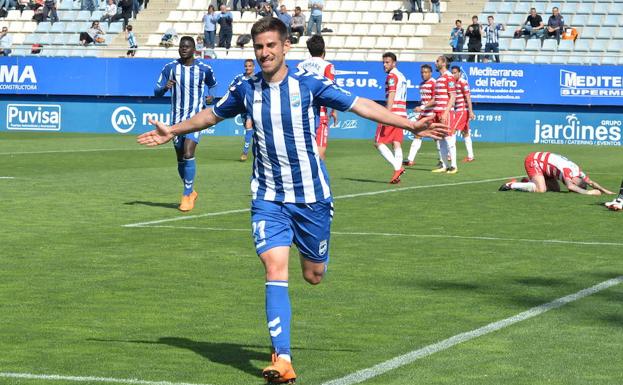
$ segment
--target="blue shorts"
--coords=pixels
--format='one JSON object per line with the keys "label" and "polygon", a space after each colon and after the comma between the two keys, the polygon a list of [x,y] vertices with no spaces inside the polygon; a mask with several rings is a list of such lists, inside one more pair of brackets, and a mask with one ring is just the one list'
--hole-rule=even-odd
{"label": "blue shorts", "polygon": [[185,139],[186,140],[191,140],[198,144],[199,144],[201,135],[201,131],[199,131],[192,133],[183,135],[175,136],[173,140],[174,147],[177,149],[183,149]]}
{"label": "blue shorts", "polygon": [[322,263],[326,262],[329,258],[330,228],[333,216],[333,200],[329,198],[322,201],[308,204],[286,203],[261,200],[253,200],[251,208],[252,229],[257,254],[259,255],[273,248],[281,246],[290,246],[294,243],[303,257],[313,262]]}

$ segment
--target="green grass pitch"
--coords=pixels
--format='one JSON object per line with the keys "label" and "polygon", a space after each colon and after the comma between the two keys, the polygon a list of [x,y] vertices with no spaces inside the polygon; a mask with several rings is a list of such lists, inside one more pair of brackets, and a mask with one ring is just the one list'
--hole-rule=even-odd
{"label": "green grass pitch", "polygon": [[[204,138],[198,148],[197,207],[188,215],[176,211],[182,189],[172,148],[140,149],[131,136],[1,133],[0,138],[0,178],[0,197],[0,372],[88,376],[219,385],[263,384],[259,374],[269,359],[269,342],[264,313],[263,270],[252,245],[248,212],[160,223],[163,227],[122,227],[126,224],[248,208],[250,164],[237,162],[242,138]],[[290,294],[293,306],[293,341],[295,366],[300,384],[318,385],[455,335],[516,314],[623,274],[622,214],[610,212],[601,205],[612,197],[595,197],[564,193],[533,194],[497,191],[504,178],[523,174],[523,157],[533,150],[549,150],[567,155],[605,187],[618,192],[623,166],[620,148],[475,143],[476,162],[460,166],[456,176],[429,173],[435,162],[434,146],[426,141],[414,167],[407,170],[399,187],[387,184],[392,170],[368,141],[332,140],[328,148],[328,164],[334,196],[419,186],[401,191],[336,200],[329,272],[322,284],[314,288],[303,281],[294,249],[291,256]],[[451,384],[506,384],[615,385],[623,382],[623,285],[619,285],[542,315],[432,355],[365,382],[370,385]],[[0,384],[35,385],[70,383],[48,379],[0,378]],[[524,239],[590,242],[594,244],[528,242]],[[466,155],[460,141],[459,157]]]}

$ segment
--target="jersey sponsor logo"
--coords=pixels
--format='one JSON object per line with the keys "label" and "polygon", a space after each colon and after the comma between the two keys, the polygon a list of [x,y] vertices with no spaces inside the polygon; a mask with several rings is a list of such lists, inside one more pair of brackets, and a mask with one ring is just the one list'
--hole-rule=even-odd
{"label": "jersey sponsor logo", "polygon": [[623,97],[623,76],[601,75],[603,76],[586,75],[582,75],[577,72],[560,69],[560,92],[561,96],[570,97],[576,96],[599,97]]}
{"label": "jersey sponsor logo", "polygon": [[137,119],[135,114],[133,110],[126,106],[120,106],[114,110],[111,116],[111,123],[114,130],[120,133],[128,133],[135,127]]}
{"label": "jersey sponsor logo", "polygon": [[291,95],[291,103],[292,107],[299,107],[301,104],[301,98],[300,94],[295,94]]}
{"label": "jersey sponsor logo", "polygon": [[29,65],[24,66],[16,65],[0,65],[0,90],[14,90],[16,91],[20,90],[24,91],[25,90],[30,91],[37,90],[37,78],[33,66]]}
{"label": "jersey sponsor logo", "polygon": [[539,120],[535,120],[534,143],[547,144],[575,144],[606,145],[621,146],[622,130],[623,122],[618,120],[608,120],[604,119],[593,124],[585,124],[574,114],[570,114],[565,117],[566,122],[550,123],[542,122]]}
{"label": "jersey sponsor logo", "polygon": [[7,129],[12,130],[56,131],[61,130],[61,105],[30,104],[7,104],[7,115],[6,119]]}

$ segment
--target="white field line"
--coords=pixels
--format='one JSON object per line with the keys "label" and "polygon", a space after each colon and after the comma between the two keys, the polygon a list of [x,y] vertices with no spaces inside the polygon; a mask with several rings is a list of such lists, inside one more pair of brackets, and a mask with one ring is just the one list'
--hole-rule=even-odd
{"label": "white field line", "polygon": [[[513,178],[517,178],[517,176],[511,176],[507,177],[460,182],[429,185],[413,186],[367,192],[357,193],[338,196],[333,197],[335,200],[342,199],[347,199],[365,196],[370,196],[411,190],[431,188],[457,186],[464,185],[485,183],[497,181],[506,180]],[[184,220],[225,215],[236,213],[248,212],[251,209],[247,208],[245,209],[229,210],[225,211],[176,217],[158,220],[121,225],[124,227],[145,227],[149,225]]]}
{"label": "white field line", "polygon": [[351,385],[360,383],[406,365],[413,363],[417,360],[445,350],[459,344],[502,329],[515,324],[543,314],[551,310],[559,308],[565,305],[609,288],[623,283],[623,276],[619,276],[575,293],[535,307],[511,317],[497,321],[476,329],[456,335],[444,340],[424,347],[396,357],[368,368],[363,369],[343,377],[323,383],[322,385]]}
{"label": "white field line", "polygon": [[94,382],[101,383],[126,384],[135,385],[210,385],[208,384],[197,384],[162,381],[150,381],[135,379],[123,379],[103,377],[81,376],[53,375],[22,373],[0,372],[0,378],[29,379],[35,380],[83,382],[94,383]]}
{"label": "white field line", "polygon": [[121,148],[99,149],[80,149],[58,150],[35,151],[13,152],[0,152],[0,155],[18,155],[41,154],[69,153],[79,153],[98,152],[121,151],[138,151],[161,150],[166,148],[168,149],[170,147],[160,147],[154,148],[140,147],[138,146],[134,148]]}
{"label": "white field line", "polygon": [[[586,245],[609,246],[623,246],[623,243],[611,242],[589,241],[574,241],[551,239],[537,239],[515,238],[496,237],[484,236],[468,236],[437,234],[408,234],[396,233],[374,232],[353,232],[331,231],[331,235],[359,236],[403,237],[422,238],[454,239],[490,241],[509,242],[520,242],[535,243],[558,244]],[[229,228],[207,227],[163,225],[144,225],[135,227],[164,228],[187,230],[216,231],[247,232],[251,233],[251,228],[246,229],[240,228]]]}
{"label": "white field line", "polygon": [[0,176],[0,179],[15,179],[15,177],[7,176]]}

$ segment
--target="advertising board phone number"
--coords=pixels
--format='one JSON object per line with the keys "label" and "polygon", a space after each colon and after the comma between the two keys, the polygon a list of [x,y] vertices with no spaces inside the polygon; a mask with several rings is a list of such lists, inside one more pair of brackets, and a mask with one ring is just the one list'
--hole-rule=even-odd
{"label": "advertising board phone number", "polygon": [[502,120],[502,115],[496,114],[477,114],[476,117],[475,121],[482,121],[493,122],[493,121],[497,122],[501,122]]}

